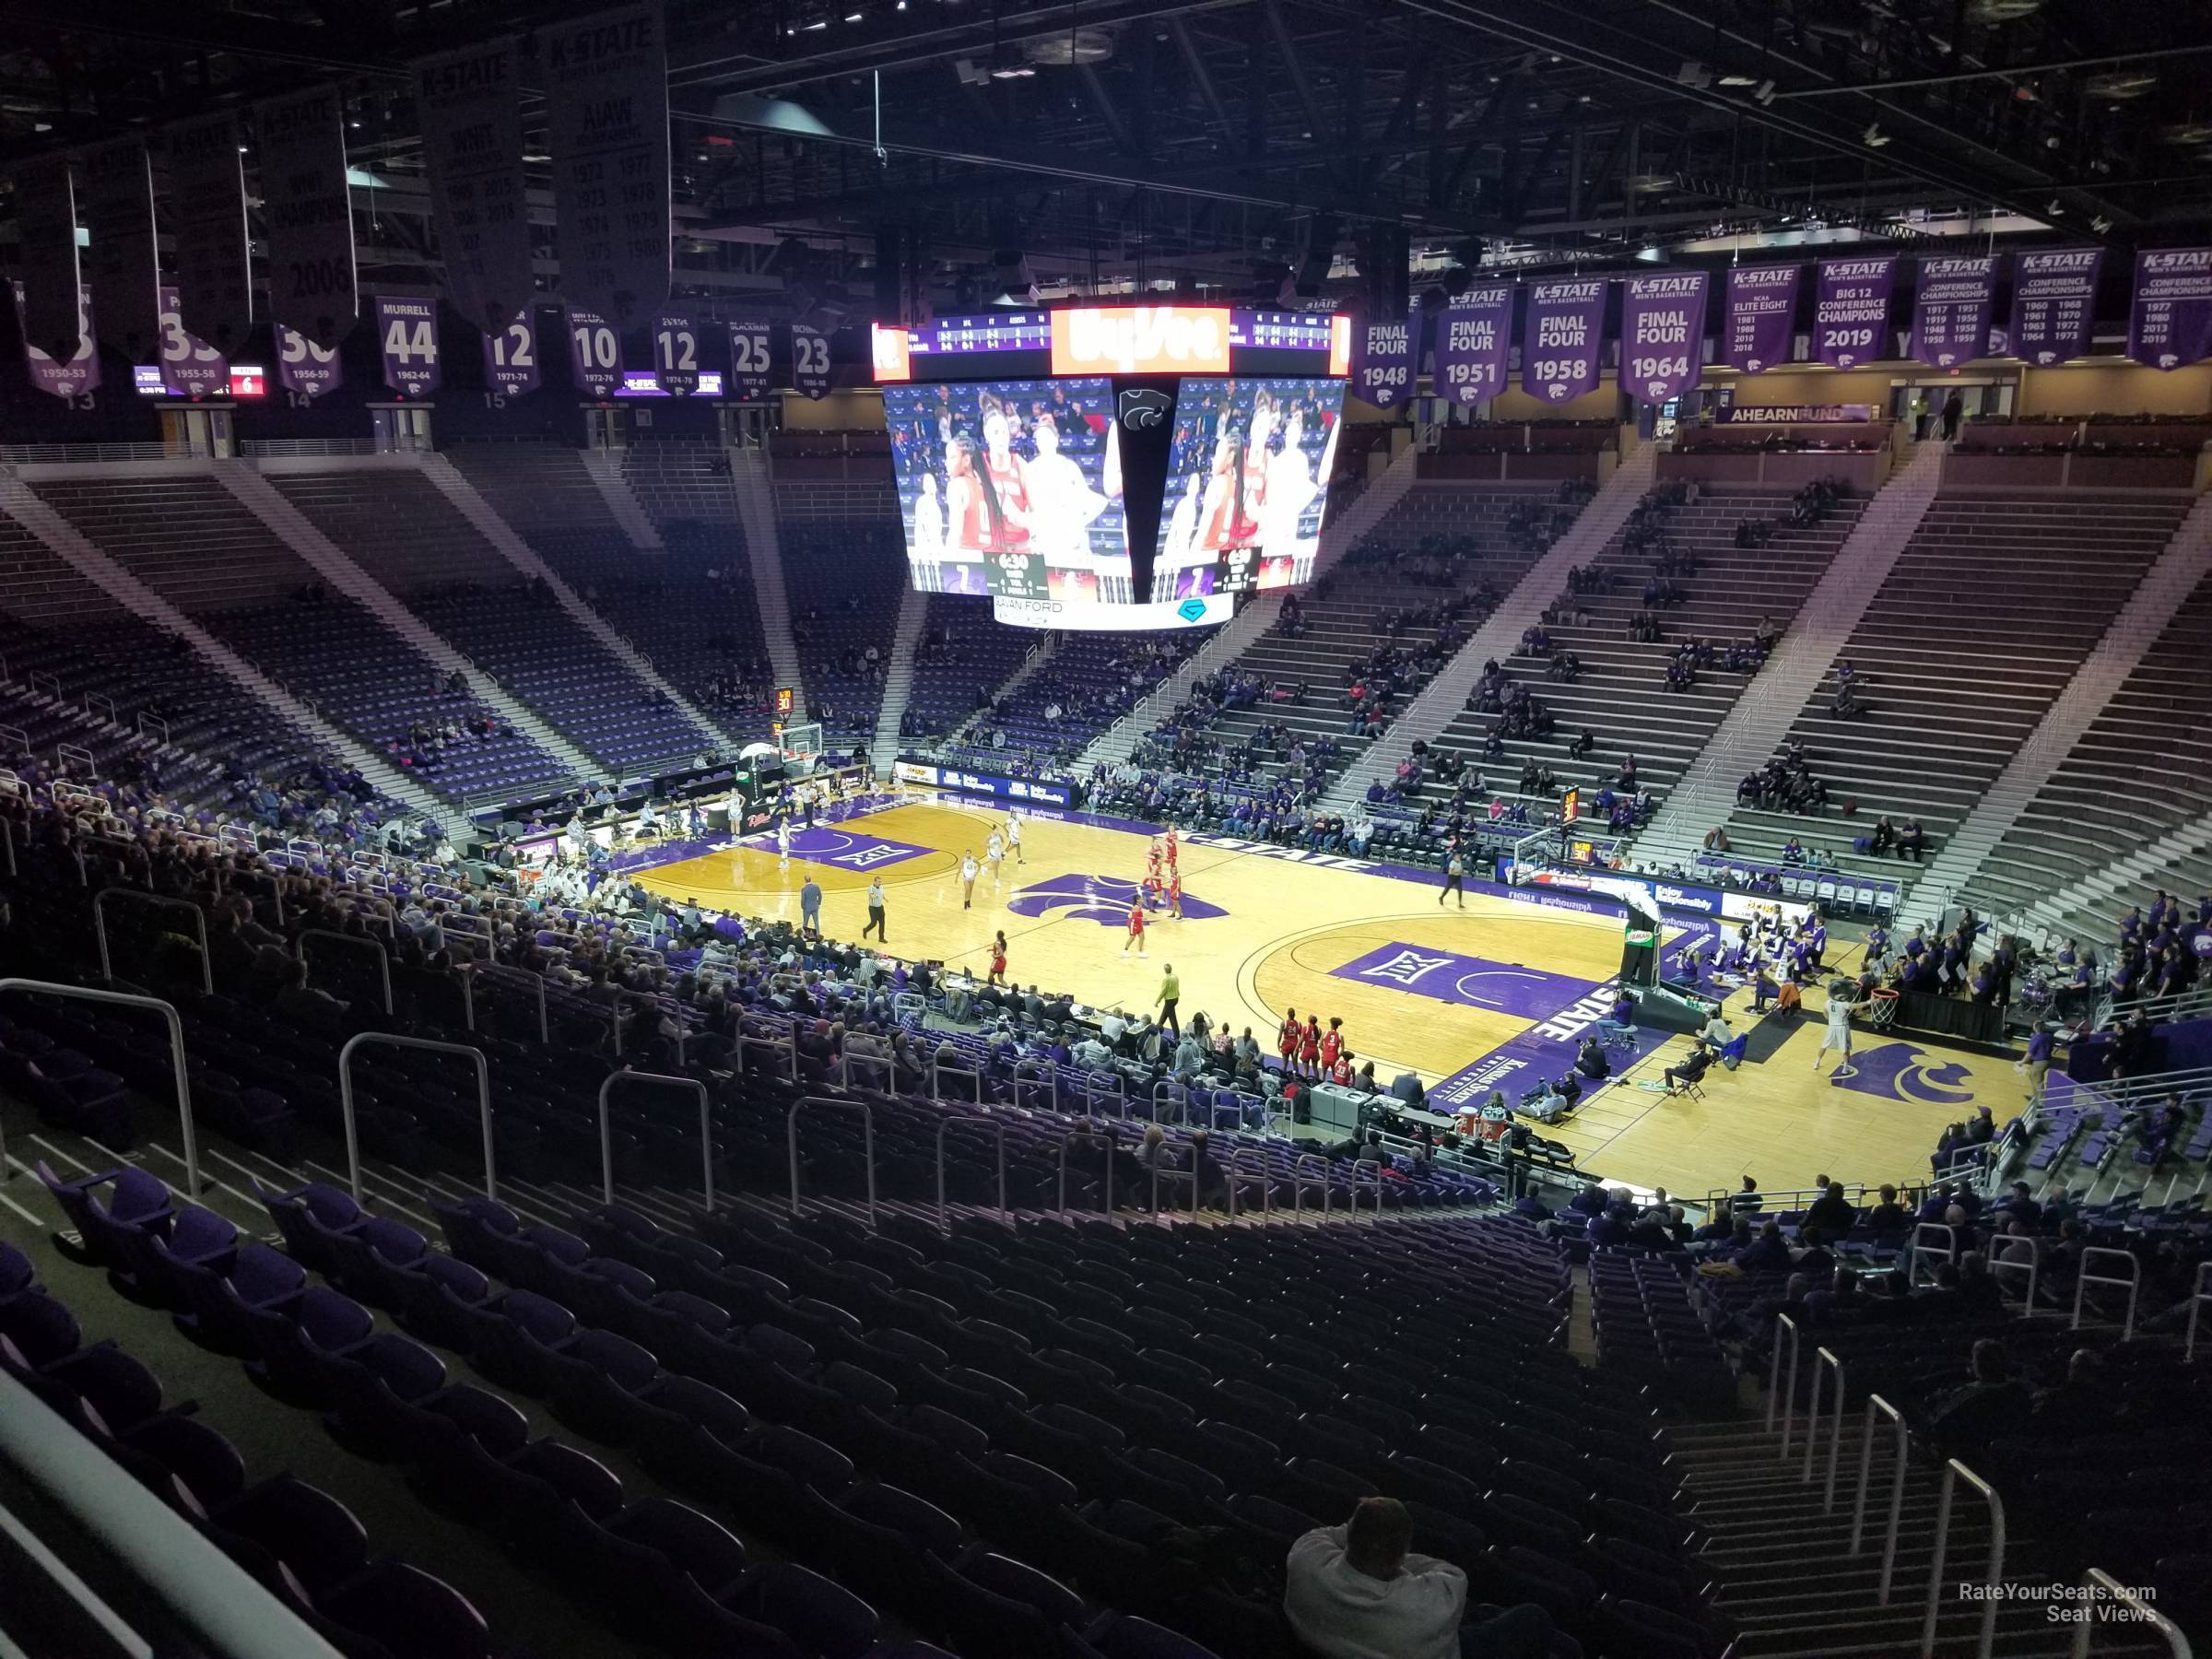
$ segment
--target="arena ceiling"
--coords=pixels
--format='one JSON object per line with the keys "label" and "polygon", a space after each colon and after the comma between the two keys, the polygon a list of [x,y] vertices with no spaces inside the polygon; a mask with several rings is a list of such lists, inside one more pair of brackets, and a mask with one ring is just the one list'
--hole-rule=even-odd
{"label": "arena ceiling", "polygon": [[[1477,262],[1553,265],[1658,257],[1747,238],[1791,246],[1855,236],[2185,243],[2212,229],[2212,4],[2078,0],[669,0],[681,287],[841,296],[866,307],[871,273],[903,263],[945,303],[986,303],[1003,292],[1203,285],[1261,296],[1391,286]],[[363,266],[392,280],[436,273],[406,65],[417,54],[591,11],[520,0],[10,0],[0,18],[0,170],[7,161],[334,75],[353,104],[352,160],[376,216]]]}

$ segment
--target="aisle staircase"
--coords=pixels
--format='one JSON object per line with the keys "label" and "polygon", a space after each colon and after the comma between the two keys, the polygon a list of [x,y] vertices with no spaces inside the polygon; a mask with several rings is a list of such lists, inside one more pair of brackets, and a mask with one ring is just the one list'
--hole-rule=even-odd
{"label": "aisle staircase", "polygon": [[611,514],[633,547],[641,551],[663,552],[666,549],[659,531],[626,479],[618,452],[594,447],[580,452],[585,472],[591,477]]}
{"label": "aisle staircase", "polygon": [[794,698],[794,721],[806,721],[806,689],[792,626],[791,608],[778,532],[773,485],[768,459],[761,451],[731,451],[732,477],[754,582],[755,597],[771,667],[779,688],[790,688]]}
{"label": "aisle staircase", "polygon": [[915,657],[925,622],[929,595],[910,584],[902,590],[894,635],[886,661],[885,680],[870,755],[878,773],[886,773],[898,757],[901,724],[910,702],[915,677]]}
{"label": "aisle staircase", "polygon": [[2134,898],[2123,898],[2131,888],[2171,883],[2191,891],[2172,876],[2175,866],[2212,852],[2212,813],[2208,813],[2149,841],[2030,904],[2024,917],[2005,919],[2009,924],[2041,929],[2053,940],[2073,936],[2109,936],[2115,932],[2118,919]]}

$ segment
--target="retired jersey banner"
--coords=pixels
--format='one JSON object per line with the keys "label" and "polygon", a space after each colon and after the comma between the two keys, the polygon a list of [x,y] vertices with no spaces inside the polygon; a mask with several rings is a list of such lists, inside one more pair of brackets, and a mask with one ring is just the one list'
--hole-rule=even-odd
{"label": "retired jersey banner", "polygon": [[434,300],[380,296],[374,301],[374,320],[379,338],[383,384],[406,397],[425,397],[435,392],[442,382],[437,328],[437,303]]}
{"label": "retired jersey banner", "polygon": [[1841,370],[1885,358],[1888,351],[1888,312],[1897,263],[1895,256],[1827,260],[1818,266],[1813,335],[1813,359]]}
{"label": "retired jersey banner", "polygon": [[173,206],[176,284],[182,316],[194,334],[227,355],[242,348],[252,324],[252,282],[244,182],[237,120],[227,113],[177,124],[169,129],[168,153]]}
{"label": "retired jersey banner", "polygon": [[15,214],[18,229],[18,319],[26,342],[58,365],[72,360],[81,337],[80,270],[72,166],[66,154],[49,154],[20,164],[13,173]]}
{"label": "retired jersey banner", "polygon": [[1930,366],[1947,369],[1986,355],[1992,318],[1998,262],[1994,256],[1924,258],[1919,261],[1911,356]]}
{"label": "retired jersey banner", "polygon": [[727,327],[730,371],[724,389],[734,398],[749,401],[766,397],[771,383],[771,329],[767,323],[731,323]]}
{"label": "retired jersey banner", "polygon": [[1631,276],[1626,279],[1622,324],[1620,382],[1636,399],[1660,405],[1700,383],[1710,275],[1704,271]]}
{"label": "retired jersey banner", "polygon": [[2212,247],[2138,252],[2136,258],[2127,353],[2136,361],[2167,371],[2212,357]]}
{"label": "retired jersey banner", "polygon": [[1436,394],[1464,408],[1493,400],[1506,386],[1514,288],[1511,283],[1482,283],[1449,300],[1439,316],[1432,379]]}
{"label": "retired jersey banner", "polygon": [[1380,408],[1393,408],[1410,397],[1417,364],[1418,318],[1382,320],[1358,318],[1353,321],[1352,395]]}
{"label": "retired jersey banner", "polygon": [[545,29],[541,35],[541,67],[553,170],[557,242],[564,298],[607,319],[618,331],[649,323],[667,299],[671,274],[669,128],[666,55],[661,7],[656,0]]}
{"label": "retired jersey banner", "polygon": [[2011,355],[2039,367],[2067,361],[2087,355],[2091,340],[2096,300],[2104,253],[2099,247],[2027,252],[2016,256],[2007,347]]}
{"label": "retired jersey banner", "polygon": [[1524,391],[1548,403],[1560,405],[1598,386],[1603,330],[1609,279],[1601,277],[1532,282],[1522,348],[1522,381]]}
{"label": "retired jersey banner", "polygon": [[150,158],[142,140],[130,139],[88,148],[78,156],[79,206],[89,241],[83,266],[102,340],[135,363],[151,359],[159,344],[160,302]]}
{"label": "retired jersey banner", "polygon": [[1733,267],[1728,273],[1718,356],[1740,372],[1757,373],[1790,359],[1794,335],[1794,324],[1802,267],[1794,265]]}
{"label": "retired jersey banner", "polygon": [[[91,312],[90,289],[80,286],[78,336],[73,348],[58,356],[32,344],[27,328],[24,332],[26,368],[31,384],[39,391],[65,399],[89,394],[101,383]],[[26,286],[19,281],[10,284],[20,329],[27,310]]]}
{"label": "retired jersey banner", "polygon": [[463,51],[425,59],[415,65],[417,100],[448,296],[456,310],[488,335],[528,306],[534,290],[531,235],[527,214],[516,39],[502,37]]}
{"label": "retired jersey banner", "polygon": [[827,395],[830,386],[830,356],[829,336],[807,325],[794,324],[790,328],[792,382],[794,388],[810,400],[818,400]]}
{"label": "retired jersey banner", "polygon": [[264,227],[267,244],[266,278],[273,319],[323,346],[335,347],[351,331],[358,318],[355,248],[345,143],[345,109],[335,86],[326,84],[255,106]]}
{"label": "retired jersey banner", "polygon": [[486,329],[483,335],[484,379],[488,391],[500,395],[522,395],[537,391],[541,383],[535,306],[526,305],[501,328]]}
{"label": "retired jersey banner", "polygon": [[229,387],[229,362],[225,353],[190,333],[183,325],[177,288],[164,286],[159,292],[159,321],[160,342],[159,365],[161,382],[170,392],[195,398],[227,394]]}
{"label": "retired jersey banner", "polygon": [[296,330],[279,324],[276,330],[278,385],[298,403],[305,403],[336,390],[343,384],[343,371],[339,347],[321,345]]}
{"label": "retired jersey banner", "polygon": [[596,313],[572,306],[566,309],[572,371],[578,390],[598,398],[611,397],[623,384],[623,370],[620,338],[612,325]]}
{"label": "retired jersey banner", "polygon": [[695,318],[689,312],[663,312],[654,320],[653,362],[655,382],[663,392],[677,396],[693,394],[700,388],[700,333]]}

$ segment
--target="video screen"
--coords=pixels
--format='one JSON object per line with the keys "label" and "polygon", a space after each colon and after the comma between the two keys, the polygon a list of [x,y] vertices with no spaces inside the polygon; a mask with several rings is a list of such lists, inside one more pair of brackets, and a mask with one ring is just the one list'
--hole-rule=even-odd
{"label": "video screen", "polygon": [[1112,388],[1107,378],[1094,377],[1001,382],[886,385],[884,398],[912,582],[921,591],[1053,600],[1065,604],[1129,603],[1134,598]]}
{"label": "video screen", "polygon": [[1294,586],[1311,581],[1341,419],[1346,382],[1340,379],[1183,378],[1176,394],[1174,431],[1149,597],[1155,600]]}

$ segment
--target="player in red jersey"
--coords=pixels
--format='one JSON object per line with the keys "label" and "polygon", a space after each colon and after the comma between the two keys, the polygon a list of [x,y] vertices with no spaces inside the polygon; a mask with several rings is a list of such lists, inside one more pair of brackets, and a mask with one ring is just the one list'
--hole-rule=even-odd
{"label": "player in red jersey", "polygon": [[1122,956],[1125,960],[1129,954],[1131,944],[1135,946],[1137,956],[1141,959],[1146,955],[1145,934],[1147,920],[1145,909],[1141,901],[1132,903],[1127,921],[1127,934]]}
{"label": "player in red jersey", "polygon": [[1005,986],[1007,957],[1007,943],[1004,930],[995,933],[991,950],[990,967],[987,984]]}
{"label": "player in red jersey", "polygon": [[1306,1025],[1300,1032],[1298,1059],[1301,1075],[1318,1077],[1320,1071],[1321,1032],[1318,1015],[1310,1015]]}
{"label": "player in red jersey", "polygon": [[1156,840],[1149,846],[1147,855],[1147,875],[1153,880],[1159,879],[1162,872],[1163,853],[1160,842]]}
{"label": "player in red jersey", "polygon": [[1169,912],[1175,919],[1182,919],[1182,889],[1179,869],[1174,869],[1171,860],[1171,872],[1166,893]]}
{"label": "player in red jersey", "polygon": [[1168,867],[1171,870],[1178,867],[1179,843],[1179,836],[1176,827],[1171,823],[1167,828],[1165,837],[1165,857]]}
{"label": "player in red jersey", "polygon": [[1345,1046],[1341,1034],[1341,1018],[1332,1017],[1327,1032],[1321,1037],[1319,1047],[1319,1056],[1323,1067],[1334,1070]]}
{"label": "player in red jersey", "polygon": [[1278,1031],[1278,1051],[1286,1073],[1294,1071],[1293,1064],[1299,1046],[1302,1029],[1293,1008],[1288,1008]]}

